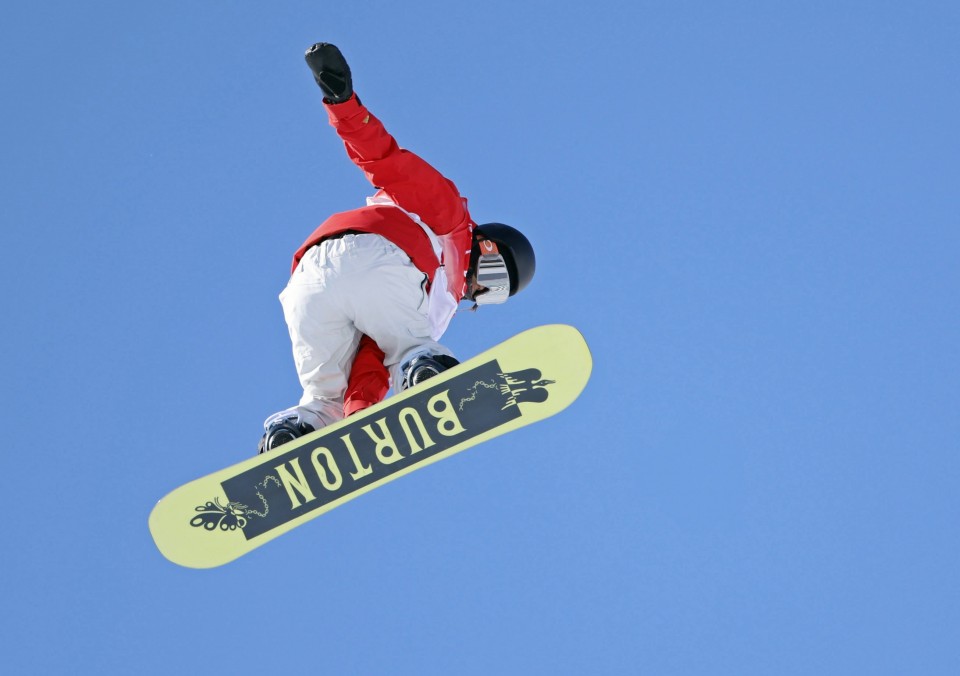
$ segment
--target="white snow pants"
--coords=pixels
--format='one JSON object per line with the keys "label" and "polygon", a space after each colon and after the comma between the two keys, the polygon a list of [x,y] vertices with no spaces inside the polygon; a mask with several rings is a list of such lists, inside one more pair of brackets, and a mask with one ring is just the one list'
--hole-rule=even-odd
{"label": "white snow pants", "polygon": [[427,276],[413,265],[406,253],[388,240],[376,234],[348,234],[337,238],[326,240],[308,250],[292,275],[280,298],[293,347],[293,354],[303,393],[299,405],[271,417],[268,422],[282,415],[293,415],[317,429],[343,418],[343,401],[351,368],[362,333],[370,336],[385,354],[385,365],[390,371],[394,386],[402,379],[400,366],[421,353],[452,355],[450,351],[432,339],[428,309]]}

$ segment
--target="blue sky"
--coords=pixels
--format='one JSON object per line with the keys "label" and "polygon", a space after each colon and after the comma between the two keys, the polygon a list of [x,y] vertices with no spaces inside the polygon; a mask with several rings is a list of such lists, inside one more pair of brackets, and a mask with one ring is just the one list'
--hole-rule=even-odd
{"label": "blue sky", "polygon": [[[0,217],[3,347],[0,359],[6,509],[0,644],[11,673],[103,673],[560,674],[951,674],[960,671],[960,543],[958,539],[960,167],[960,8],[950,2],[593,2],[228,3],[22,3],[2,10]],[[326,215],[361,204],[369,189],[328,126],[302,51],[320,39],[340,45],[352,67],[357,91],[397,138],[457,182],[478,221],[508,221],[527,232],[538,250],[538,278],[508,305],[456,317],[445,341],[464,358],[531,326],[562,321],[582,330],[595,356],[594,376],[580,400],[562,415],[453,457],[362,497],[222,568],[200,572],[171,565],[155,549],[146,526],[152,504],[175,486],[253,454],[262,419],[300,396],[278,301],[293,250]]]}

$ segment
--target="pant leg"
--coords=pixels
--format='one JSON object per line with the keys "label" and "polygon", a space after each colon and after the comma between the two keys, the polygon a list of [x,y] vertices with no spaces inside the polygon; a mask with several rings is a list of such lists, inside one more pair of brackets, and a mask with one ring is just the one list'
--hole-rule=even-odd
{"label": "pant leg", "polygon": [[391,372],[394,384],[399,383],[400,367],[414,356],[423,353],[453,355],[448,349],[432,338],[426,275],[414,266],[407,255],[396,245],[377,235],[356,236],[354,246],[359,258],[348,274],[345,268],[345,281],[349,280],[349,294],[346,311],[359,331],[373,338],[385,355],[384,364]]}
{"label": "pant leg", "polygon": [[296,410],[300,420],[318,429],[343,418],[343,399],[352,362],[361,335],[344,309],[343,260],[344,247],[341,240],[331,240],[308,251],[281,294],[280,298],[291,341],[294,359],[303,394]]}

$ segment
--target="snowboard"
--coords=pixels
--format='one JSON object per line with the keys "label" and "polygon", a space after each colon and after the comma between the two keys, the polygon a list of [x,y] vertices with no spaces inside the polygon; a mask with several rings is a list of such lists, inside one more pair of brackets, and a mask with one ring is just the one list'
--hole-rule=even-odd
{"label": "snowboard", "polygon": [[160,552],[172,562],[191,568],[211,568],[228,563],[277,537],[377,487],[478,444],[556,414],[572,403],[585,387],[592,369],[592,358],[583,336],[571,325],[554,324],[529,329],[463,363],[359,413],[275,449],[183,485],[160,499],[149,516],[149,529]]}

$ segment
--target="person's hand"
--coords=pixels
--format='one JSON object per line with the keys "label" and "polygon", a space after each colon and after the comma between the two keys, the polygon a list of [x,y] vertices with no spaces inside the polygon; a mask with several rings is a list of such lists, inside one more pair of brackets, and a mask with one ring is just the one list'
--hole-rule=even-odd
{"label": "person's hand", "polygon": [[307,63],[310,68],[317,83],[323,91],[325,103],[341,103],[348,100],[353,94],[351,71],[345,59],[339,49],[335,45],[320,42],[315,44],[306,50],[305,57]]}

